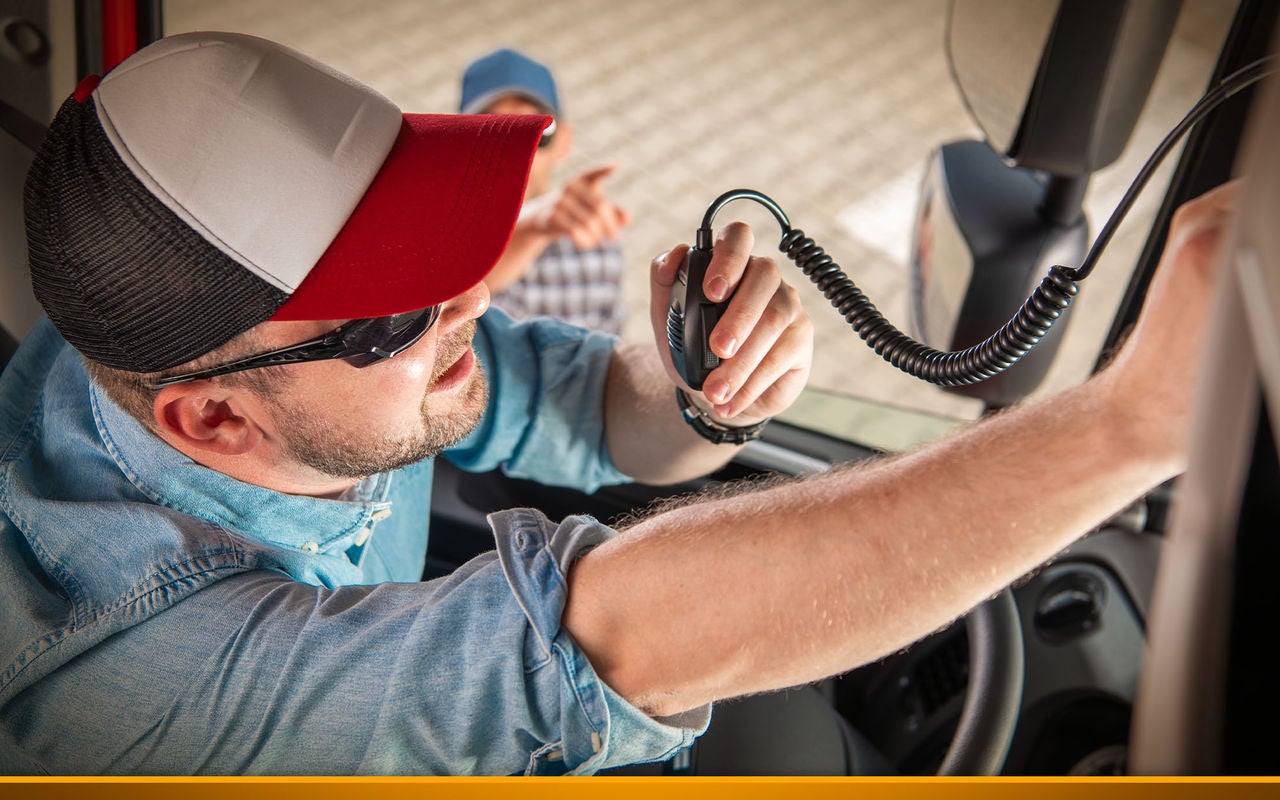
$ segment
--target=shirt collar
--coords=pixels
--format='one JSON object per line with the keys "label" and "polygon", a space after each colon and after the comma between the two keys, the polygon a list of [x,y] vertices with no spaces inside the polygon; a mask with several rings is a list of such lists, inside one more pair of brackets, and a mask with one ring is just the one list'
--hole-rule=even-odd
{"label": "shirt collar", "polygon": [[385,515],[392,474],[388,473],[371,476],[345,495],[353,499],[333,500],[287,494],[246,483],[196,463],[163,441],[115,404],[92,382],[90,388],[94,419],[105,448],[127,478],[154,502],[208,521],[264,543],[316,554],[346,549],[372,521]]}

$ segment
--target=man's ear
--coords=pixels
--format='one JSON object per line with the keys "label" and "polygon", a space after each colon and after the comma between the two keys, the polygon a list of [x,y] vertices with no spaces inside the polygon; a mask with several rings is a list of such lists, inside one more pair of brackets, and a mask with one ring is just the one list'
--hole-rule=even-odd
{"label": "man's ear", "polygon": [[154,419],[158,429],[165,438],[182,446],[224,455],[241,455],[253,449],[263,438],[263,431],[252,417],[247,414],[243,403],[238,402],[238,394],[214,387],[207,380],[166,386],[157,393],[153,406]]}

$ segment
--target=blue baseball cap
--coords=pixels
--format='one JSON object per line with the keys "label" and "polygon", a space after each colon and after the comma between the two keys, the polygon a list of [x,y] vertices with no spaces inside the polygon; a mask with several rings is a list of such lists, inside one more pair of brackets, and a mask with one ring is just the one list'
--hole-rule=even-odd
{"label": "blue baseball cap", "polygon": [[459,110],[463,114],[480,113],[501,97],[515,95],[525,98],[545,112],[555,116],[559,116],[559,104],[554,80],[550,71],[546,66],[510,49],[500,49],[471,63],[464,72]]}

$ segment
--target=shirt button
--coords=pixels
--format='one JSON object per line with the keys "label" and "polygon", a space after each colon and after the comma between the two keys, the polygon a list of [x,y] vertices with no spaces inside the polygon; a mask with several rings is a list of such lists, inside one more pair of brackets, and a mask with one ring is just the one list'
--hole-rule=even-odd
{"label": "shirt button", "polygon": [[300,549],[307,553],[312,554],[318,553],[319,548],[317,543],[313,541],[302,544]]}
{"label": "shirt button", "polygon": [[386,508],[374,511],[371,516],[373,522],[378,523],[390,517],[392,513],[391,509],[384,509]]}
{"label": "shirt button", "polygon": [[362,546],[367,541],[370,536],[372,531],[369,527],[363,527],[356,534],[353,544],[356,546]]}

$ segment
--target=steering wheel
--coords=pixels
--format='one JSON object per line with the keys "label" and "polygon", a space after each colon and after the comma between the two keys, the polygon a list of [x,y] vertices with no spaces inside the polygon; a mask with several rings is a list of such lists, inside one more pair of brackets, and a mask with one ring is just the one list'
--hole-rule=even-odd
{"label": "steering wheel", "polygon": [[938,775],[997,775],[1003,766],[1016,728],[1022,697],[1025,672],[1024,646],[1018,609],[1011,590],[1007,588],[997,596],[974,609],[965,619],[969,643],[969,681],[960,719],[951,743],[938,771]]}
{"label": "steering wheel", "polygon": [[[852,728],[824,694],[812,685],[789,690],[758,695],[718,706],[712,717],[711,729],[697,742],[685,768],[698,775],[893,775],[893,767],[868,739]],[[1006,589],[993,599],[977,607],[965,618],[969,640],[969,681],[960,719],[939,771],[941,775],[995,775],[1002,768],[1013,737],[1022,698],[1024,674],[1024,651],[1018,610],[1011,591]]]}

